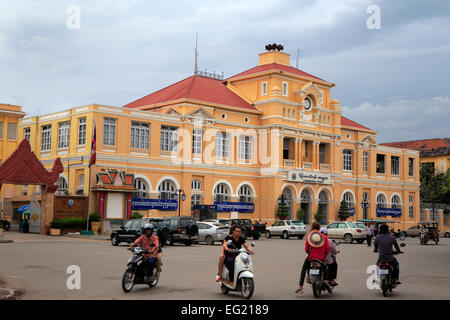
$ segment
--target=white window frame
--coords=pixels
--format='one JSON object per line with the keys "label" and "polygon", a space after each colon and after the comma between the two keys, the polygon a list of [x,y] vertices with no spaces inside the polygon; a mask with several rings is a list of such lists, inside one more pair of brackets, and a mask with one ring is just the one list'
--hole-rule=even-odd
{"label": "white window frame", "polygon": [[243,185],[238,189],[239,202],[250,203],[254,202],[253,201],[252,190],[248,185]]}
{"label": "white window frame", "polygon": [[111,118],[105,117],[103,120],[103,144],[106,145],[111,146],[115,146],[116,144],[116,120],[115,118]]}
{"label": "white window frame", "polygon": [[135,178],[133,183],[134,187],[137,191],[132,193],[132,197],[135,198],[148,198],[149,188],[148,184],[147,183],[144,179],[140,178]]}
{"label": "white window frame", "polygon": [[229,201],[230,197],[230,191],[227,185],[223,183],[219,183],[215,188],[214,193],[214,201],[222,202],[223,201]]}
{"label": "white window frame", "polygon": [[82,117],[78,119],[78,145],[80,145],[81,146],[86,144],[86,117]]}
{"label": "white window frame", "polygon": [[150,123],[143,122],[137,121],[132,121],[131,124],[131,148],[138,149],[149,149],[150,126]]}
{"label": "white window frame", "polygon": [[229,156],[229,150],[230,144],[229,137],[229,133],[222,131],[217,131],[216,133],[215,146],[215,153],[216,157],[228,158]]}
{"label": "white window frame", "polygon": [[201,181],[199,180],[193,180],[191,186],[193,191],[201,191]]}
{"label": "white window frame", "polygon": [[191,206],[197,205],[201,205],[201,201],[202,195],[200,194],[192,194],[191,197]]}
{"label": "white window frame", "polygon": [[368,172],[369,160],[369,153],[366,151],[364,151],[363,154],[363,172]]}
{"label": "white window frame", "polygon": [[194,128],[193,130],[192,149],[192,153],[195,155],[201,155],[202,153],[202,137],[203,131],[202,133],[202,128]]}
{"label": "white window frame", "polygon": [[348,210],[353,208],[354,199],[352,193],[347,191],[343,195],[343,200],[346,202]]}
{"label": "white window frame", "polygon": [[387,204],[387,200],[384,194],[380,193],[377,197],[376,200],[376,208],[386,208]]}
{"label": "white window frame", "polygon": [[391,197],[391,208],[401,208],[401,200],[400,196],[396,194]]}
{"label": "white window frame", "polygon": [[159,199],[175,199],[176,193],[176,189],[177,191],[175,184],[170,180],[165,180],[159,185],[158,189],[159,193]]}
{"label": "white window frame", "polygon": [[58,149],[64,149],[69,147],[69,140],[70,122],[68,121],[64,121],[66,122],[62,122],[58,123]]}
{"label": "white window frame", "polygon": [[68,183],[65,177],[61,176],[58,179],[57,183],[56,183],[58,186],[57,192],[60,194],[64,194],[64,193],[68,192]]}
{"label": "white window frame", "polygon": [[353,151],[349,149],[344,149],[342,155],[343,153],[343,170],[350,171],[352,171],[352,165]]}
{"label": "white window frame", "polygon": [[160,149],[162,151],[164,151],[173,152],[178,150],[178,127],[163,125],[161,128]]}
{"label": "white window frame", "polygon": [[252,160],[252,136],[244,135],[240,135],[239,138],[239,159],[242,160]]}
{"label": "white window frame", "polygon": [[266,82],[262,82],[261,85],[261,95],[263,96],[267,95],[268,83]]}
{"label": "white window frame", "polygon": [[24,138],[28,140],[29,142],[31,138],[31,128],[29,127],[25,128],[24,129]]}
{"label": "white window frame", "polygon": [[52,128],[51,124],[47,125],[42,126],[41,141],[41,151],[50,151],[51,149],[51,136]]}
{"label": "white window frame", "polygon": [[288,87],[289,83],[288,82],[282,81],[282,96],[287,96],[285,97],[289,96],[289,85]]}

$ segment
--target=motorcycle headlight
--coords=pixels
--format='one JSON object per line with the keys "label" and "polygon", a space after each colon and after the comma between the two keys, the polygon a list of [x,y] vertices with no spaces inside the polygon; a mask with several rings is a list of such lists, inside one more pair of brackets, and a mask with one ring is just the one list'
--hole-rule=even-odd
{"label": "motorcycle headlight", "polygon": [[250,262],[250,256],[247,254],[242,254],[241,257],[241,261],[245,264],[243,265],[248,265]]}

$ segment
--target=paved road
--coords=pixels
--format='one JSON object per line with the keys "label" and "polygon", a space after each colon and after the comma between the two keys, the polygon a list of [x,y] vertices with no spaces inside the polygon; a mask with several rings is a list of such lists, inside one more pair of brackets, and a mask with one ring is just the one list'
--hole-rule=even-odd
{"label": "paved road", "polygon": [[[0,244],[0,287],[18,288],[25,289],[26,293],[24,299],[199,299],[219,299],[240,300],[239,294],[222,295],[215,281],[215,277],[220,246],[195,245],[188,247],[177,245],[164,249],[164,264],[160,282],[157,287],[151,289],[143,285],[136,286],[131,293],[126,294],[121,291],[121,278],[130,254],[125,244],[114,248],[108,241],[95,241],[78,239],[58,238],[9,232],[4,238],[13,238],[16,242]],[[267,239],[263,237],[256,242],[254,261],[255,267],[255,291],[253,299],[314,299],[311,288],[305,285],[305,294],[297,296],[293,293],[298,283],[300,268],[305,257],[304,250],[304,240],[293,239],[285,240],[275,238]],[[420,246],[417,238],[407,238],[406,254],[399,256],[402,285],[395,289],[391,299],[450,299],[450,239],[442,239],[439,245]],[[384,299],[380,290],[367,290],[366,281],[369,276],[366,272],[367,267],[376,261],[376,257],[366,245],[352,244],[341,244],[338,248],[342,251],[338,258],[339,268],[338,285],[332,295],[325,294],[322,299]],[[69,276],[65,271],[69,265],[78,265],[81,269],[81,290],[67,290],[66,281]]]}

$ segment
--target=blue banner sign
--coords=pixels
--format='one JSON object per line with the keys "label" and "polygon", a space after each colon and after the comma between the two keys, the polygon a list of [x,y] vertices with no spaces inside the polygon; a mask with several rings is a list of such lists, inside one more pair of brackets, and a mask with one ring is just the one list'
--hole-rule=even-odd
{"label": "blue banner sign", "polygon": [[219,212],[234,212],[249,213],[253,213],[255,209],[255,207],[254,203],[249,203],[229,202],[213,202],[216,207],[216,211]]}
{"label": "blue banner sign", "polygon": [[399,217],[402,215],[402,209],[400,208],[376,208],[376,215],[380,217],[386,216]]}
{"label": "blue banner sign", "polygon": [[133,198],[132,201],[132,210],[152,210],[171,211],[175,211],[178,209],[178,205],[177,200],[167,199],[157,199],[137,198]]}

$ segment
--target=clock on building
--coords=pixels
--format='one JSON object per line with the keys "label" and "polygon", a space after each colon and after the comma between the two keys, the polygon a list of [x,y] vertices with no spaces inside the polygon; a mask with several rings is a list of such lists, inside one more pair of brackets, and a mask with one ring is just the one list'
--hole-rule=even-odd
{"label": "clock on building", "polygon": [[306,98],[303,104],[306,111],[308,111],[312,108],[312,104],[310,99]]}

